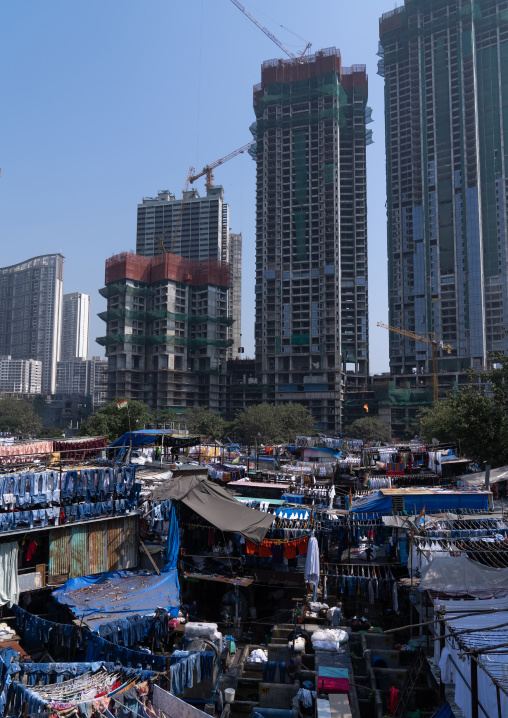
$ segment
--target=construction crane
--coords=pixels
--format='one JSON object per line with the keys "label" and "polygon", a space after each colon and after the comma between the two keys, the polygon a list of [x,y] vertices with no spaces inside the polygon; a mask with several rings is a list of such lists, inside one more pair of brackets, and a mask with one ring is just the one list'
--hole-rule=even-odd
{"label": "construction crane", "polygon": [[300,55],[296,55],[290,50],[274,35],[246,10],[246,8],[237,0],[231,0],[234,5],[250,20],[285,53],[292,59],[297,62],[303,62],[303,57],[307,51],[311,48],[311,43],[307,43],[306,47]]}
{"label": "construction crane", "polygon": [[419,341],[432,345],[433,365],[433,403],[436,407],[438,400],[438,349],[444,350],[449,354],[452,352],[452,347],[436,339],[435,332],[432,336],[432,339],[420,336],[412,332],[388,325],[378,321],[376,325],[382,327],[388,330]]}
{"label": "construction crane", "polygon": [[245,145],[214,162],[204,167],[201,172],[193,176],[190,176],[188,181],[192,184],[198,179],[205,175],[206,175],[206,190],[210,189],[213,185],[213,170],[217,167],[223,164],[229,160],[246,151],[255,144],[255,139]]}
{"label": "construction crane", "polygon": [[[184,189],[183,196],[176,224],[175,225],[171,239],[170,249],[169,252],[173,255],[178,233],[181,225],[185,203],[187,199],[187,195],[190,181],[195,168],[191,166],[189,170]],[[161,253],[167,253],[161,236],[158,239],[159,248],[161,249]]]}
{"label": "construction crane", "polygon": [[[161,252],[161,254],[165,254],[167,253],[164,245],[163,239],[160,235],[157,239],[159,248]],[[165,230],[164,233],[165,234],[167,230]]]}

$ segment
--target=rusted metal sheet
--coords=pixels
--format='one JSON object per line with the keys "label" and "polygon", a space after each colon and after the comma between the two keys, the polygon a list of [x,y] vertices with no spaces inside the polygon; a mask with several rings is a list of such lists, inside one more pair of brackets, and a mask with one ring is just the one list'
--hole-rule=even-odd
{"label": "rusted metal sheet", "polygon": [[109,519],[108,524],[107,551],[107,562],[108,566],[107,570],[122,570],[136,567],[138,562],[137,529],[137,516],[131,516],[120,519]]}
{"label": "rusted metal sheet", "polygon": [[138,564],[138,548],[137,525],[137,516],[132,516],[130,517],[125,517],[123,529],[124,529],[123,556],[123,564],[122,569],[126,569],[135,568]]}
{"label": "rusted metal sheet", "polygon": [[88,575],[88,552],[87,539],[89,526],[83,525],[79,525],[71,527],[71,544],[70,551],[71,557],[70,570],[69,574],[71,578]]}
{"label": "rusted metal sheet", "polygon": [[88,540],[89,574],[98,574],[108,570],[106,559],[106,551],[105,549],[107,537],[107,521],[95,523],[88,526],[89,531]]}
{"label": "rusted metal sheet", "polygon": [[121,570],[122,558],[123,526],[123,521],[119,520],[109,520],[108,523],[107,550],[107,563],[109,571]]}
{"label": "rusted metal sheet", "polygon": [[58,575],[68,575],[70,571],[70,548],[71,528],[59,528],[49,532],[49,574],[53,576]]}

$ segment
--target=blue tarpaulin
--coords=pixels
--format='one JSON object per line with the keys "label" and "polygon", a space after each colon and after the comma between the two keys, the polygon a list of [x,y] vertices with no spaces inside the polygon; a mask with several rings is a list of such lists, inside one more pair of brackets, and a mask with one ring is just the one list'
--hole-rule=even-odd
{"label": "blue tarpaulin", "polygon": [[454,714],[449,703],[445,702],[443,706],[431,717],[433,718],[454,718]]}
{"label": "blue tarpaulin", "polygon": [[392,500],[390,496],[384,496],[379,491],[372,495],[372,500],[368,501],[362,501],[351,508],[351,512],[354,513],[368,514],[374,516],[390,513],[392,512]]}
{"label": "blue tarpaulin", "polygon": [[119,571],[71,579],[52,593],[55,600],[62,604],[67,605],[75,616],[83,619],[92,631],[97,632],[100,626],[130,616],[143,616],[154,613],[157,607],[166,608],[175,618],[178,614],[179,606],[179,583],[176,569],[163,572],[159,575],[135,571]]}
{"label": "blue tarpaulin", "polygon": [[437,513],[441,511],[474,510],[489,510],[489,498],[487,493],[467,493],[463,492],[443,493],[438,492],[434,494],[413,494],[404,496],[404,509],[409,513],[419,514],[425,506],[425,514]]}

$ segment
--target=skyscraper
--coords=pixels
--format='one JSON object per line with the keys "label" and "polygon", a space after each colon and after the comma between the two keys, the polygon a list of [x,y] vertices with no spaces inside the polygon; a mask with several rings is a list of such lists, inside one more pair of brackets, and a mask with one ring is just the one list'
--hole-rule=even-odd
{"label": "skyscraper", "polygon": [[42,393],[55,394],[57,362],[60,352],[64,257],[60,254],[49,254],[36,257],[8,267],[0,268],[0,355],[8,355],[15,359],[34,359],[42,361]]}
{"label": "skyscraper", "polygon": [[[406,0],[405,5],[384,14],[380,21],[379,73],[385,77],[389,294],[389,324],[428,337],[433,335],[453,348],[450,354],[439,351],[440,386],[464,379],[463,371],[488,367],[488,352],[508,349],[508,340],[503,330],[508,324],[507,233],[508,160],[508,19],[505,2],[458,0]],[[429,383],[432,370],[432,350],[430,345],[390,332],[390,369],[393,376],[419,376],[418,383]]]}
{"label": "skyscraper", "polygon": [[184,192],[182,199],[178,199],[167,190],[159,192],[156,197],[145,197],[137,210],[136,253],[148,257],[153,257],[161,253],[160,242],[162,242],[166,251],[193,260],[215,259],[230,263],[231,269],[231,291],[228,296],[229,307],[228,311],[233,323],[229,330],[229,337],[233,342],[228,356],[236,355],[240,346],[241,326],[241,263],[242,250],[241,235],[230,233],[229,220],[229,206],[224,200],[224,189],[220,186],[214,186],[207,189],[206,196],[201,197],[196,188]]}
{"label": "skyscraper", "polygon": [[90,302],[90,295],[78,292],[63,294],[62,317],[62,328],[61,351],[60,357],[61,361],[67,361],[79,358],[86,360],[88,356],[89,330]]}
{"label": "skyscraper", "polygon": [[232,344],[227,334],[232,321],[228,314],[228,297],[231,279],[230,264],[214,259],[194,261],[169,253],[150,258],[135,254],[123,253],[106,260],[105,287],[99,291],[108,300],[107,311],[98,314],[106,323],[106,335],[96,340],[105,347],[108,360],[108,398],[121,397],[139,399],[154,408],[161,409],[170,406],[182,411],[188,407],[205,405],[214,411],[223,411],[225,407],[226,366],[227,350]]}
{"label": "skyscraper", "polygon": [[261,84],[254,86],[254,106],[256,121],[251,128],[257,143],[253,151],[257,164],[256,261],[256,313],[255,330],[257,374],[261,377],[265,400],[276,403],[298,402],[308,406],[322,430],[331,431],[339,430],[345,376],[352,385],[368,377],[368,300],[366,202],[366,146],[370,141],[370,131],[366,131],[368,83],[364,65],[342,67],[340,52],[335,47],[302,58],[301,62],[274,60],[262,63]]}

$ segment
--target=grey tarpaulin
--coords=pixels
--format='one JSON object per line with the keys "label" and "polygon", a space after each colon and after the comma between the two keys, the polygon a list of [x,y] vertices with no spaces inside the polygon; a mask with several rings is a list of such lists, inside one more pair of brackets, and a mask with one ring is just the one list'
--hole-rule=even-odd
{"label": "grey tarpaulin", "polygon": [[18,603],[19,595],[18,572],[18,542],[5,543],[0,544],[0,606],[9,602]]}
{"label": "grey tarpaulin", "polygon": [[214,526],[224,531],[239,533],[249,540],[257,544],[261,543],[274,520],[274,516],[251,509],[241,504],[225,489],[215,484],[205,477],[194,475],[188,477],[184,476],[174,479],[168,487],[166,496],[174,500],[182,502]]}
{"label": "grey tarpaulin", "polygon": [[457,557],[445,556],[437,557],[421,570],[420,589],[437,591],[452,595],[470,595],[478,597],[501,597],[508,596],[508,569],[493,568],[480,564],[462,555]]}

